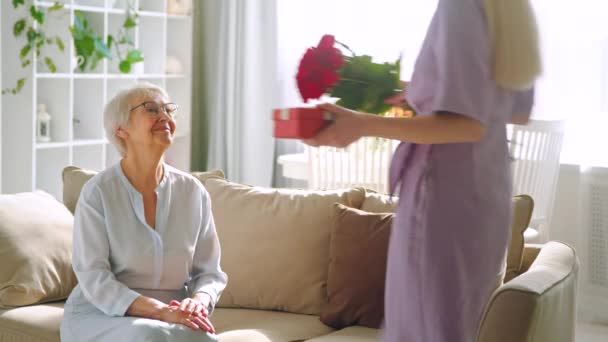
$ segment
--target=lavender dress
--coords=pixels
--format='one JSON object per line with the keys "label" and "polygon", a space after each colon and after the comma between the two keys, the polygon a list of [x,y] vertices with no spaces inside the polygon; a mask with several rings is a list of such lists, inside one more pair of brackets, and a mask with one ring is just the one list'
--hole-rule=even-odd
{"label": "lavender dress", "polygon": [[393,191],[399,187],[400,201],[390,243],[386,288],[384,341],[396,342],[473,342],[487,301],[500,280],[501,268],[510,235],[511,181],[505,126],[512,115],[530,113],[534,91],[515,92],[499,87],[492,78],[492,53],[482,0],[439,0],[438,7],[429,28],[416,64],[408,96],[409,102],[422,116],[444,111],[461,114],[482,122],[486,127],[486,135],[480,142],[471,143],[425,145],[402,143],[395,154],[391,168],[391,183]]}

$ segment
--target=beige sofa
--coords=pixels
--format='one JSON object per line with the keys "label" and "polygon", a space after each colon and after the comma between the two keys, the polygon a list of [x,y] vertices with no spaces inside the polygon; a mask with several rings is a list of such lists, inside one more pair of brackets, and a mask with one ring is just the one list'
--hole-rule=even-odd
{"label": "beige sofa", "polygon": [[[394,207],[388,197],[367,192],[363,189],[349,189],[341,191],[313,191],[252,188],[222,180],[219,174],[197,174],[210,193],[213,203],[214,215],[222,246],[222,266],[230,277],[230,282],[211,318],[222,341],[303,341],[326,342],[362,342],[379,340],[379,330],[360,326],[352,326],[337,330],[323,324],[318,318],[327,300],[326,288],[329,241],[334,220],[332,204],[336,202],[373,212],[384,212]],[[514,260],[513,253],[519,254],[516,265],[507,270],[509,281],[496,290],[491,299],[483,319],[479,334],[479,342],[549,341],[562,342],[574,341],[575,298],[578,264],[573,248],[559,242],[523,246],[523,240],[516,236],[509,252],[510,261]],[[63,301],[0,310],[0,341],[15,342],[59,341],[59,328],[63,313]],[[64,203],[72,211],[82,185],[93,173],[68,167],[64,172]],[[529,219],[528,213],[521,212],[516,205],[515,223]]]}

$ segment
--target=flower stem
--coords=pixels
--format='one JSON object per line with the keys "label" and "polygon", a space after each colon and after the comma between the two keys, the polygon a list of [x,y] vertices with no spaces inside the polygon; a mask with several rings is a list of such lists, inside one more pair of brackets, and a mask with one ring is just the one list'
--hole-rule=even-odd
{"label": "flower stem", "polygon": [[345,44],[341,42],[336,40],[335,43],[336,43],[340,45],[346,49],[351,53],[353,57],[356,56],[355,52],[348,46]]}
{"label": "flower stem", "polygon": [[342,78],[341,76],[340,81],[348,81],[362,84],[369,85],[371,84],[368,82],[355,79],[343,77]]}

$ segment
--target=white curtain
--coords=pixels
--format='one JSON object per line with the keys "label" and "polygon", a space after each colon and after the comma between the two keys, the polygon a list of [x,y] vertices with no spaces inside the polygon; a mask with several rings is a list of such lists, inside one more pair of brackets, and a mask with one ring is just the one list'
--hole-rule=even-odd
{"label": "white curtain", "polygon": [[224,170],[228,178],[235,181],[253,185],[267,186],[271,184],[274,161],[274,142],[272,135],[271,109],[277,105],[276,100],[278,91],[276,79],[276,6],[274,0],[204,0],[203,4],[204,38],[206,98],[206,109],[209,122],[209,155],[207,165],[209,169],[218,168]]}
{"label": "white curtain", "polygon": [[608,154],[601,151],[600,146],[608,146],[608,141],[604,128],[608,123],[608,26],[605,22],[608,11],[608,1],[600,0],[557,1],[552,0],[532,0],[538,18],[541,36],[544,70],[543,76],[538,83],[534,117],[545,119],[567,119],[566,134],[561,156],[562,162],[581,165],[608,166]]}

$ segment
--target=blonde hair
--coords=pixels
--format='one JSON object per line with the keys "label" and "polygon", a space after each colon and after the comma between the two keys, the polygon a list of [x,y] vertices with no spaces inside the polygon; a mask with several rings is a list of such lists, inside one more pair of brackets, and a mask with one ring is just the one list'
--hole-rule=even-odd
{"label": "blonde hair", "polygon": [[516,90],[529,89],[542,72],[542,65],[539,44],[539,34],[535,15],[529,0],[485,0],[485,10],[490,34],[493,41],[494,61],[494,79],[501,86],[508,89]]}
{"label": "blonde hair", "polygon": [[129,103],[132,98],[137,96],[159,94],[168,98],[167,92],[162,88],[154,84],[147,82],[141,82],[130,86],[119,91],[106,105],[104,109],[104,125],[106,136],[109,142],[113,144],[120,154],[124,156],[126,152],[126,147],[124,141],[116,135],[117,128],[124,128],[128,126],[130,112]]}

